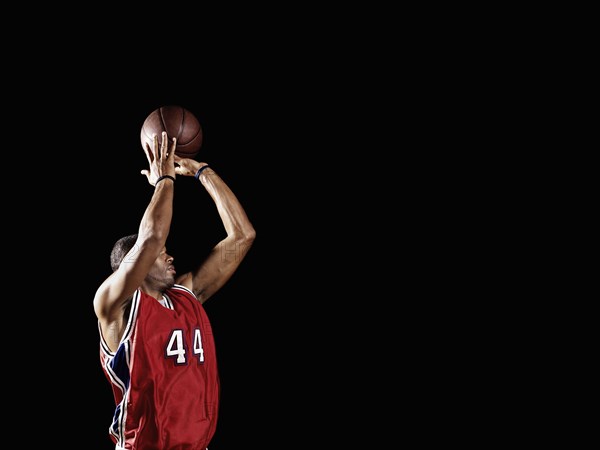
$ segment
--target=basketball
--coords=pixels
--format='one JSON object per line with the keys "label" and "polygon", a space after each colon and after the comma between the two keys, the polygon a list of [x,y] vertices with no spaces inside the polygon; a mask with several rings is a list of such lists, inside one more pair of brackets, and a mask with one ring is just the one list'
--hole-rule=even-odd
{"label": "basketball", "polygon": [[140,136],[142,147],[145,148],[147,142],[152,147],[154,134],[158,135],[160,143],[161,132],[166,131],[170,141],[174,136],[177,140],[175,154],[178,156],[186,158],[195,158],[199,151],[202,144],[203,135],[201,126],[197,118],[188,110],[180,106],[174,105],[160,107],[150,113],[146,118],[141,128]]}

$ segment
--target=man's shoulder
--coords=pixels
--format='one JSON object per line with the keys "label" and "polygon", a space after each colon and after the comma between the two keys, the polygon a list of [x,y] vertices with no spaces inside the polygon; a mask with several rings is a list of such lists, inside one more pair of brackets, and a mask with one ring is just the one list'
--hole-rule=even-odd
{"label": "man's shoulder", "polygon": [[182,285],[175,284],[175,285],[168,289],[167,288],[167,293],[170,293],[178,295],[182,295],[182,294],[186,296],[188,295],[194,298],[195,299],[196,298],[192,291],[186,287]]}

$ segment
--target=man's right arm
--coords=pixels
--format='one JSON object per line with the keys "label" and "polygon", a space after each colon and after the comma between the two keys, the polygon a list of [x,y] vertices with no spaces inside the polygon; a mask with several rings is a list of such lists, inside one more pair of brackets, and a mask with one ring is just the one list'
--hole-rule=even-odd
{"label": "man's right arm", "polygon": [[[175,177],[173,156],[164,158],[156,157],[149,157],[151,171],[146,173],[150,184],[155,184],[154,193],[140,223],[137,240],[134,246],[124,258],[118,269],[111,274],[100,286],[97,290],[94,299],[94,309],[100,324],[104,339],[114,352],[117,348],[126,324],[124,318],[124,311],[136,289],[140,286],[159,254],[165,246],[171,223],[173,211],[174,181],[168,178],[162,180],[156,184],[158,177],[164,175]],[[163,149],[166,141],[166,135],[163,141]],[[160,150],[155,153],[160,156]],[[172,150],[170,155],[175,154]]]}

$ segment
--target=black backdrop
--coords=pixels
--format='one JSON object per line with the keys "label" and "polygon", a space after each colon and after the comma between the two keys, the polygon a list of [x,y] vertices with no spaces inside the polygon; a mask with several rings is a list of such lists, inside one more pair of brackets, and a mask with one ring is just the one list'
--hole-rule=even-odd
{"label": "black backdrop", "polygon": [[[198,117],[205,135],[198,159],[209,163],[236,193],[257,231],[256,243],[231,281],[205,304],[214,328],[222,380],[222,400],[219,424],[210,450],[229,450],[242,447],[279,448],[303,444],[314,446],[317,434],[338,442],[348,424],[342,417],[358,417],[361,423],[366,411],[356,410],[357,387],[348,383],[349,377],[363,377],[362,362],[349,355],[361,342],[366,320],[357,318],[355,281],[345,267],[353,265],[351,254],[365,247],[355,223],[366,216],[356,208],[365,171],[362,159],[355,162],[349,153],[358,149],[353,108],[335,103],[334,82],[318,86],[267,77],[237,76],[234,71],[227,74],[189,75],[161,86],[155,73],[151,81],[143,78],[123,79],[112,73],[105,84],[101,81],[81,85],[76,73],[59,88],[46,81],[21,90],[12,112],[16,118],[9,137],[21,137],[7,163],[11,177],[22,177],[6,188],[5,205],[14,219],[4,222],[21,244],[10,264],[20,282],[17,289],[31,303],[9,303],[16,317],[24,312],[33,318],[35,357],[19,367],[36,381],[26,385],[39,415],[57,434],[56,443],[72,442],[74,448],[113,449],[107,433],[114,407],[112,394],[99,364],[97,324],[92,305],[95,289],[110,272],[109,253],[116,238],[135,231],[153,190],[139,170],[148,166],[138,136],[145,117],[157,107],[170,104],[183,105]],[[168,246],[181,273],[225,235],[217,213],[206,191],[192,178],[177,178],[175,212]]]}
{"label": "black backdrop", "polygon": [[[240,34],[230,13],[219,16],[228,23],[208,39],[202,37],[199,17],[213,26],[216,16],[191,14],[194,50],[186,49],[187,38],[158,18],[167,40],[149,25],[143,32],[125,28],[139,43],[118,36],[119,14],[100,22],[98,33],[88,19],[73,33],[56,26],[38,35],[27,48],[7,40],[3,87],[2,182],[5,292],[3,298],[5,358],[4,373],[8,417],[17,421],[21,446],[58,445],[62,448],[113,449],[106,432],[113,410],[112,396],[98,362],[98,336],[92,301],[95,289],[109,272],[108,254],[115,239],[135,229],[152,189],[138,172],[146,166],[138,132],[148,112],[164,104],[179,104],[195,112],[206,133],[200,157],[213,166],[239,196],[258,232],[255,245],[234,277],[206,306],[216,333],[223,390],[220,422],[210,450],[250,448],[383,448],[372,441],[391,429],[394,443],[411,431],[405,423],[406,396],[416,393],[420,407],[427,409],[436,403],[419,400],[437,381],[420,386],[400,380],[391,367],[399,364],[403,374],[415,374],[411,351],[428,358],[415,341],[431,339],[409,308],[423,304],[435,312],[437,296],[428,295],[428,288],[437,281],[420,258],[438,261],[429,241],[449,222],[421,192],[446,191],[431,182],[430,166],[442,165],[455,153],[430,142],[447,135],[446,112],[454,108],[439,91],[462,92],[436,80],[441,71],[421,61],[406,61],[403,49],[391,53],[385,26],[372,35],[362,8],[356,20],[305,9],[320,25],[302,19],[299,7],[290,15],[281,15],[267,27],[237,14],[253,32]],[[180,271],[215,242],[222,230],[207,194],[190,179],[179,179],[173,233],[168,243]],[[188,233],[199,239],[192,250],[177,237]],[[430,428],[429,414],[413,415],[418,420]],[[392,67],[398,58],[407,81]],[[189,195],[199,211],[185,207]],[[425,249],[410,255],[409,244]],[[83,28],[91,28],[93,39],[87,39]],[[9,423],[6,435],[14,436],[15,428]],[[413,158],[428,160],[420,167]],[[409,41],[409,51],[421,51]]]}
{"label": "black backdrop", "polygon": [[[313,383],[300,375],[306,364],[306,350],[299,344],[309,340],[293,325],[303,313],[303,281],[314,268],[300,263],[311,250],[305,244],[305,237],[314,219],[301,213],[317,206],[305,196],[314,180],[315,165],[300,144],[306,137],[307,124],[297,126],[298,111],[283,104],[281,98],[258,87],[196,78],[167,89],[143,88],[133,83],[116,91],[91,86],[81,95],[63,95],[50,89],[29,90],[26,107],[45,119],[36,122],[33,149],[36,164],[27,173],[33,189],[25,194],[26,201],[15,204],[21,213],[17,229],[32,225],[19,267],[30,269],[36,292],[47,292],[36,314],[45,337],[41,342],[47,350],[40,352],[52,375],[35,363],[30,371],[44,381],[32,387],[45,406],[39,413],[57,429],[63,429],[72,442],[86,443],[78,448],[113,449],[107,433],[114,407],[112,394],[99,365],[97,325],[91,302],[97,286],[110,273],[109,252],[116,238],[135,231],[153,190],[139,170],[148,166],[138,136],[146,115],[159,106],[176,103],[195,113],[203,127],[204,141],[197,159],[209,163],[236,193],[257,231],[257,240],[233,279],[205,305],[214,327],[222,382],[222,401],[219,424],[210,450],[239,448],[240,442],[255,446],[279,448],[280,443],[297,435],[294,415],[302,408],[295,398],[307,405],[306,386]],[[213,203],[204,189],[192,178],[177,178],[174,219],[168,245],[179,273],[186,270],[225,234]],[[297,172],[303,172],[303,180],[295,179]]]}

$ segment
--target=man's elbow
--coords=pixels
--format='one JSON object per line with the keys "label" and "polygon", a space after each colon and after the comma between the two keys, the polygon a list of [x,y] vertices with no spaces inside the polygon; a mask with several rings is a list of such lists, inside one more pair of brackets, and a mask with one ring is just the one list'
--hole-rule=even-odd
{"label": "man's elbow", "polygon": [[255,227],[250,226],[244,233],[244,240],[251,244],[252,243],[253,243],[256,237],[256,232],[254,228]]}
{"label": "man's elbow", "polygon": [[239,235],[236,240],[236,247],[243,249],[245,254],[253,244],[256,237],[256,232],[254,228],[250,226],[242,231]]}

